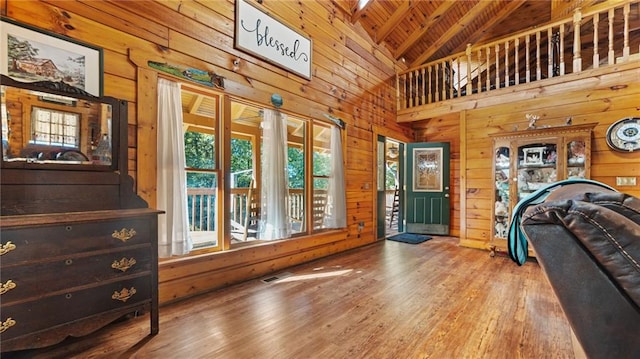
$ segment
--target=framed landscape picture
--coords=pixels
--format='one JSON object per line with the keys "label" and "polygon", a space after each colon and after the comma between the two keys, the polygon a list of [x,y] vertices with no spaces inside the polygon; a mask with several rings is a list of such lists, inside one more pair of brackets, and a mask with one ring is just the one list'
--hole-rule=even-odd
{"label": "framed landscape picture", "polygon": [[2,18],[0,24],[0,72],[18,81],[26,82],[47,81],[62,82],[85,91],[95,96],[102,96],[103,92],[102,78],[103,60],[102,49],[59,35]]}

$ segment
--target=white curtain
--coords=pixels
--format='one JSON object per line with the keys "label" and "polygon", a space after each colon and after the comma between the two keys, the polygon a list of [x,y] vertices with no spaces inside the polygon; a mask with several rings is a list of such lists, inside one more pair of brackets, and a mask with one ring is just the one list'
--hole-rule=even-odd
{"label": "white curtain", "polygon": [[263,142],[262,157],[261,200],[262,207],[258,230],[258,239],[271,240],[291,237],[291,223],[287,211],[289,199],[288,193],[287,144],[287,116],[277,111],[265,109],[263,113],[263,121],[262,138]]}
{"label": "white curtain", "polygon": [[192,249],[192,242],[189,236],[189,231],[186,186],[183,122],[181,102],[181,90],[179,84],[165,79],[158,79],[158,104],[157,165],[157,208],[167,213],[159,216],[159,226],[158,230],[159,240],[159,257],[167,257],[186,254]]}
{"label": "white curtain", "polygon": [[327,207],[323,223],[325,228],[342,228],[346,227],[347,218],[346,209],[346,197],[344,171],[342,142],[341,131],[338,126],[332,126],[330,143],[331,163],[331,169],[327,193]]}

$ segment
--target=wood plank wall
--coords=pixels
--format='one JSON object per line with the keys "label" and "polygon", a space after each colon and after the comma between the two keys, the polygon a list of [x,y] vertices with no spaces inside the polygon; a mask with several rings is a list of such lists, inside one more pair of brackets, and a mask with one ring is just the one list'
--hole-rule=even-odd
{"label": "wood plank wall", "polygon": [[[450,141],[452,145],[452,178],[453,188],[452,213],[453,223],[460,225],[460,243],[465,246],[487,249],[491,233],[491,213],[494,207],[493,200],[492,160],[494,156],[490,134],[527,128],[528,122],[524,116],[528,113],[539,115],[538,126],[554,126],[563,125],[568,117],[573,117],[572,124],[597,123],[592,137],[591,170],[591,179],[605,183],[634,196],[640,196],[640,153],[627,153],[615,152],[607,146],[605,137],[608,127],[616,121],[626,117],[640,117],[640,62],[636,62],[592,70],[546,82],[496,91],[484,96],[471,96],[465,100],[418,109],[407,117],[429,117],[430,113],[434,114],[430,119],[413,122],[417,139],[421,141]],[[616,186],[616,176],[636,177],[639,185],[620,187]]]}
{"label": "wood plank wall", "polygon": [[[284,100],[284,110],[308,117],[322,119],[325,112],[341,118],[347,123],[346,158],[348,231],[337,231],[245,249],[160,262],[160,301],[164,303],[265,274],[296,264],[376,241],[375,230],[375,138],[378,133],[403,141],[413,141],[414,133],[410,126],[398,125],[395,120],[395,61],[384,47],[376,45],[359,25],[352,23],[342,7],[330,1],[284,1],[266,0],[257,6],[291,26],[309,35],[313,40],[313,55],[312,80],[308,81],[233,48],[235,4],[233,0],[199,1],[31,1],[7,0],[1,2],[0,14],[15,20],[104,48],[104,94],[129,101],[129,173],[136,179],[137,192],[153,205],[155,201],[155,138],[155,100],[154,81],[158,74],[144,66],[149,59],[213,71],[225,77],[226,94],[268,106],[271,93],[280,93]],[[362,231],[357,230],[359,221],[366,223]]]}

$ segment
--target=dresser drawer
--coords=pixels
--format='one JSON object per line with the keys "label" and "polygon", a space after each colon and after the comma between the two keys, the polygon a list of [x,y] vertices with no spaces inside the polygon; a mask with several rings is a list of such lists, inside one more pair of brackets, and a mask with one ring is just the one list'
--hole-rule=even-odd
{"label": "dresser drawer", "polygon": [[81,252],[123,247],[150,242],[150,233],[154,233],[150,227],[151,221],[145,218],[125,219],[114,221],[106,221],[87,223],[77,223],[67,225],[63,223],[57,225],[15,228],[3,228],[0,236],[2,243],[2,254],[1,259],[3,266],[17,263],[61,256]]}
{"label": "dresser drawer", "polygon": [[72,288],[89,285],[102,281],[151,271],[150,252],[152,247],[148,244],[135,247],[113,250],[106,253],[69,255],[65,257],[59,257],[55,260],[21,265],[7,266],[3,267],[0,273],[0,280],[4,292],[0,298],[3,304],[8,304],[18,300],[22,301],[29,298],[38,297],[51,293],[68,290]]}
{"label": "dresser drawer", "polygon": [[129,307],[134,308],[151,300],[151,284],[150,275],[144,275],[139,277],[112,283],[103,284],[99,286],[51,296],[34,301],[12,305],[3,303],[0,320],[8,326],[2,335],[3,341],[19,336],[50,328],[58,325],[88,317],[97,313],[113,310],[124,310]]}

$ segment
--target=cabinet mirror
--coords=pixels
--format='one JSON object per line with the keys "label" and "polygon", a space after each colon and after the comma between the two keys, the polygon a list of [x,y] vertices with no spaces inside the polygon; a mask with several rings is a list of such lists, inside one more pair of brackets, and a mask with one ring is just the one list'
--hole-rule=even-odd
{"label": "cabinet mirror", "polygon": [[119,107],[116,99],[105,97],[99,98],[61,82],[51,82],[21,83],[3,75],[0,83],[2,132],[2,168],[27,168],[89,170],[117,170],[118,154],[118,145],[114,141],[119,138]]}

